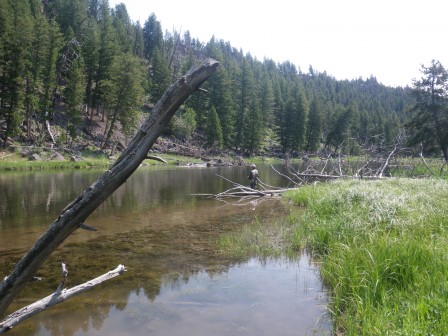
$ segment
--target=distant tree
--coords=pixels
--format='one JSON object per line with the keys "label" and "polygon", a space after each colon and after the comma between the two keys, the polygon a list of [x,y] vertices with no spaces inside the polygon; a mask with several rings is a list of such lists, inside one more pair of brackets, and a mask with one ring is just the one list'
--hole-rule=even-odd
{"label": "distant tree", "polygon": [[[206,86],[210,93],[208,94],[209,104],[214,108],[215,108],[219,118],[222,129],[223,143],[225,147],[230,147],[232,143],[232,137],[234,130],[234,116],[233,103],[231,95],[231,82],[227,71],[224,67],[220,67],[208,81]],[[208,112],[208,118],[210,113]]]}
{"label": "distant tree", "polygon": [[[104,103],[105,98],[108,93],[106,88],[101,85],[107,82],[113,74],[111,70],[114,58],[119,52],[116,42],[116,36],[112,24],[112,20],[108,3],[108,0],[100,0],[99,9],[99,23],[98,21],[99,29],[98,52],[98,66],[96,71],[93,92],[93,105],[99,113],[100,106]],[[103,120],[104,118],[104,112],[103,114]]]}
{"label": "distant tree", "polygon": [[134,40],[133,42],[134,34],[134,28],[133,26],[125,5],[121,3],[116,5],[116,6],[112,13],[112,19],[113,25],[115,32],[118,45],[123,53],[133,52]]}
{"label": "distant tree", "polygon": [[100,39],[99,26],[95,19],[89,18],[85,24],[85,33],[82,40],[82,55],[84,60],[86,77],[85,98],[87,105],[91,112],[90,117],[92,120],[94,111],[96,88],[95,84],[97,79],[97,74],[99,62],[99,41]]}
{"label": "distant tree", "polygon": [[320,104],[316,96],[312,101],[310,107],[307,125],[306,138],[306,143],[305,152],[314,152],[318,150],[321,141],[322,129],[322,113],[321,109]]}
{"label": "distant tree", "polygon": [[160,22],[157,20],[156,16],[153,12],[144,23],[143,31],[144,57],[151,62],[157,49],[161,52],[163,45],[163,34]]}
{"label": "distant tree", "polygon": [[84,63],[81,55],[72,61],[67,72],[67,84],[64,90],[65,114],[67,118],[66,138],[66,142],[68,142],[68,136],[70,136],[72,141],[77,138],[76,126],[80,124],[82,119],[82,106],[85,95],[85,86]]}
{"label": "distant tree", "polygon": [[216,145],[220,150],[223,145],[223,134],[222,130],[221,123],[216,110],[214,106],[212,106],[207,115],[206,131],[207,137],[207,144],[210,146]]}
{"label": "distant tree", "polygon": [[25,111],[25,121],[27,132],[27,139],[32,140],[33,119],[39,112],[39,103],[43,89],[43,75],[46,62],[45,63],[49,42],[49,23],[45,16],[37,7],[33,12],[34,20],[33,19],[32,42],[30,56],[26,69],[26,83],[24,107]]}
{"label": "distant tree", "polygon": [[448,163],[448,74],[446,70],[439,61],[432,60],[431,65],[427,67],[423,65],[421,66],[422,79],[414,81],[411,95],[416,99],[416,103],[409,109],[412,114],[411,120],[406,125],[411,137],[411,144],[421,144],[424,150],[431,152],[439,149],[443,154],[444,158]]}
{"label": "distant tree", "polygon": [[259,82],[259,89],[260,105],[261,113],[263,121],[265,127],[271,128],[274,122],[274,118],[275,100],[273,86],[272,82],[266,70],[262,72],[261,78]]}
{"label": "distant tree", "polygon": [[4,145],[6,148],[7,139],[17,134],[24,115],[24,87],[26,71],[26,65],[30,58],[31,46],[33,37],[32,33],[33,21],[28,1],[15,1],[9,0],[7,1],[1,1],[0,8],[0,54],[2,58],[0,64],[0,119],[4,128]]}
{"label": "distant tree", "polygon": [[152,58],[153,58],[149,80],[150,86],[151,101],[155,103],[162,96],[166,89],[170,86],[171,82],[171,73],[169,69],[167,60],[163,55],[161,51],[157,48],[154,52]]}
{"label": "distant tree", "polygon": [[292,86],[290,95],[285,105],[285,111],[286,115],[283,121],[284,124],[282,128],[285,134],[283,138],[282,147],[285,153],[290,150],[300,150],[304,144],[306,132],[306,125],[309,107],[303,88],[300,82],[296,78],[294,86]]}
{"label": "distant tree", "polygon": [[143,31],[139,21],[137,21],[134,25],[134,37],[133,54],[136,56],[143,58],[144,54],[144,50]]}
{"label": "distant tree", "polygon": [[235,98],[236,114],[235,135],[234,144],[237,149],[245,145],[243,142],[244,138],[244,129],[249,125],[244,125],[245,122],[251,122],[251,119],[246,116],[249,110],[252,105],[255,94],[255,79],[249,62],[243,58],[240,70],[235,79],[235,84],[236,94]]}
{"label": "distant tree", "polygon": [[[63,47],[63,37],[58,25],[54,20],[50,20],[48,34],[48,42],[45,59],[45,63],[43,71],[43,90],[39,105],[39,114],[42,125],[42,130],[45,130],[45,123],[48,121],[53,119],[57,87],[58,87],[57,78],[58,71],[57,62]],[[43,141],[43,138],[46,132],[42,131],[40,141]]]}
{"label": "distant tree", "polygon": [[105,147],[114,134],[117,122],[121,122],[120,123],[124,132],[128,137],[136,124],[137,119],[136,117],[139,107],[140,109],[143,91],[142,84],[142,70],[139,60],[131,54],[123,54],[116,58],[112,66],[112,77],[102,83],[106,93],[105,98],[105,103],[108,113],[108,118],[105,130],[105,138],[102,146]]}
{"label": "distant tree", "polygon": [[252,156],[255,150],[259,149],[263,138],[264,132],[264,126],[263,119],[261,113],[261,109],[257,99],[253,99],[250,107],[244,115],[243,130],[243,141],[244,147]]}
{"label": "distant tree", "polygon": [[346,108],[341,109],[337,110],[333,119],[332,125],[326,139],[325,147],[332,148],[336,151],[340,149],[344,144],[349,137],[349,133],[353,114],[353,105]]}

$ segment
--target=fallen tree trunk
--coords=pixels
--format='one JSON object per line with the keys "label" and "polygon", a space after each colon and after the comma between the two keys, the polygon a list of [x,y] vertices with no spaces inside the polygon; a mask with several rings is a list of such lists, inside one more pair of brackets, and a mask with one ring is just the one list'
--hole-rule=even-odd
{"label": "fallen tree trunk", "polygon": [[55,292],[48,296],[25,307],[24,307],[9,315],[0,323],[0,335],[11,329],[18,324],[31,317],[55,305],[63,302],[94,287],[103,282],[119,276],[125,271],[125,267],[120,264],[117,268],[87,282],[71,288],[69,289],[63,289],[61,285]]}
{"label": "fallen tree trunk", "polygon": [[201,65],[192,69],[184,76],[173,84],[157,102],[149,116],[140,128],[128,146],[112,167],[108,170],[95,182],[62,211],[58,218],[53,222],[45,233],[37,240],[35,244],[17,264],[11,274],[0,283],[0,317],[6,309],[24,286],[33,276],[42,264],[55,249],[73,232],[80,227],[91,213],[121,185],[125,182],[130,175],[135,171],[146,157],[148,152],[170,120],[176,111],[193,92],[199,90],[201,85],[214,73],[219,63],[212,59],[208,59]]}

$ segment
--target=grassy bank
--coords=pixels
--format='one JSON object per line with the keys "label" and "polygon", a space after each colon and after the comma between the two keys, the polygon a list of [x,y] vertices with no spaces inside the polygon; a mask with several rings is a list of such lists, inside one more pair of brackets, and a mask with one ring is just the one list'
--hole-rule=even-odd
{"label": "grassy bank", "polygon": [[49,170],[72,169],[84,169],[108,167],[110,163],[108,159],[103,155],[84,155],[80,161],[71,161],[67,157],[65,161],[57,160],[53,160],[44,157],[44,160],[32,161],[27,158],[15,153],[10,154],[3,154],[0,158],[0,171],[14,171],[37,170]]}
{"label": "grassy bank", "polygon": [[[36,170],[49,170],[72,169],[104,168],[109,167],[113,160],[110,160],[106,155],[102,154],[83,153],[81,156],[81,160],[74,162],[68,157],[63,161],[50,159],[48,155],[41,160],[37,161],[32,161],[17,154],[13,153],[0,155],[0,171],[13,171]],[[167,162],[167,165],[183,165],[191,163],[201,163],[202,160],[193,158],[166,154],[158,155]],[[144,163],[150,166],[163,165],[165,164],[154,160],[145,160]]]}
{"label": "grassy bank", "polygon": [[[321,264],[321,276],[329,291],[330,298],[329,309],[333,317],[337,333],[348,335],[448,335],[448,182],[444,180],[423,179],[415,180],[402,178],[374,181],[344,180],[307,186],[284,196],[294,204],[288,219],[261,230],[245,228],[243,233],[230,237],[223,237],[222,248],[262,241],[266,238],[255,237],[265,231],[275,231],[273,237],[283,237],[283,251],[307,249]],[[244,246],[246,253],[256,253],[258,249]],[[268,248],[264,253],[270,253]]]}

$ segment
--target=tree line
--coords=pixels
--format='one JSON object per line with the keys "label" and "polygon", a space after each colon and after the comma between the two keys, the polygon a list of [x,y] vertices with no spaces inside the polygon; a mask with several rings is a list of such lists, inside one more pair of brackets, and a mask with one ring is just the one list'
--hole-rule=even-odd
{"label": "tree line", "polygon": [[401,128],[406,127],[412,136],[412,144],[423,143],[428,151],[441,141],[427,140],[428,132],[418,133],[419,122],[409,123],[417,108],[419,85],[417,81],[415,88],[389,87],[379,83],[374,76],[364,79],[340,80],[310,67],[304,72],[289,61],[279,63],[269,59],[260,60],[231,46],[230,42],[212,38],[206,43],[192,37],[188,31],[163,31],[161,23],[153,12],[143,23],[131,21],[124,3],[111,8],[107,0],[2,0],[0,4],[0,137],[6,148],[9,139],[19,135],[24,142],[42,143],[47,135],[47,123],[57,123],[65,131],[61,141],[74,145],[79,135],[78,126],[87,118],[99,116],[106,122],[100,146],[107,147],[119,125],[126,135],[131,135],[137,126],[138,114],[149,110],[171,84],[192,66],[208,57],[218,60],[221,65],[218,70],[204,85],[204,92],[194,93],[177,113],[167,131],[185,140],[193,131],[204,133],[209,147],[230,149],[251,155],[275,146],[279,153],[313,153],[320,150],[357,154],[364,148],[373,146],[379,150],[393,144]]}

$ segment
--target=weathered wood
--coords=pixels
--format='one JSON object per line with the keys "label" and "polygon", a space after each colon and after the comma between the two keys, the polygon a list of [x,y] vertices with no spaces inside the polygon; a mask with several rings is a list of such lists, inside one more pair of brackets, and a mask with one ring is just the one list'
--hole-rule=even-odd
{"label": "weathered wood", "polygon": [[154,160],[157,161],[165,163],[167,163],[167,161],[162,158],[157,156],[147,155],[146,159]]}
{"label": "weathered wood", "polygon": [[193,68],[184,76],[175,82],[165,93],[156,104],[148,117],[122,154],[110,169],[108,170],[62,211],[58,218],[53,222],[45,233],[37,240],[35,244],[17,264],[11,274],[0,283],[0,317],[29,279],[31,279],[42,264],[55,249],[73,232],[80,227],[91,213],[121,185],[125,182],[130,175],[135,171],[146,157],[148,152],[177,110],[193,92],[197,91],[200,87],[216,70],[219,63],[212,59],[207,59],[202,65]]}
{"label": "weathered wood", "polygon": [[[18,310],[7,316],[0,324],[0,335],[11,329],[21,322],[55,305],[65,301],[94,287],[103,282],[121,275],[126,270],[123,265],[119,265],[117,268],[87,282],[71,288],[69,289],[63,289],[60,285],[56,291],[50,295],[44,298]],[[62,270],[63,280],[61,283],[65,282],[67,271],[63,263],[63,272]]]}

